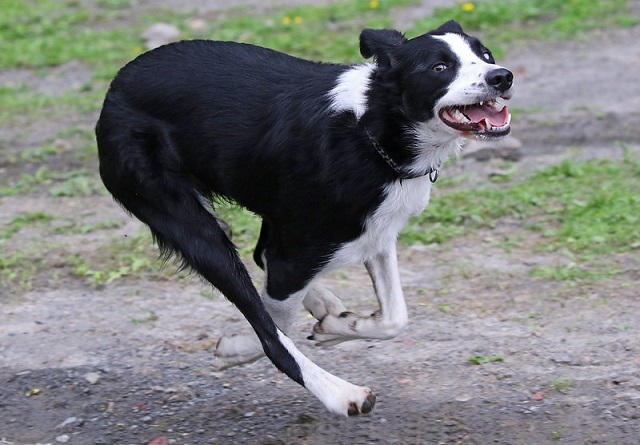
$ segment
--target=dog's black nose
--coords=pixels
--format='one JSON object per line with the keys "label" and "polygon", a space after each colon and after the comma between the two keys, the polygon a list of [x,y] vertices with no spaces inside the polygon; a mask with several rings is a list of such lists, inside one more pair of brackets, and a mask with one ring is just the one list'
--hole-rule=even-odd
{"label": "dog's black nose", "polygon": [[501,92],[505,92],[512,86],[513,82],[513,74],[508,70],[503,68],[499,68],[491,71],[487,74],[485,78],[488,84],[496,89]]}

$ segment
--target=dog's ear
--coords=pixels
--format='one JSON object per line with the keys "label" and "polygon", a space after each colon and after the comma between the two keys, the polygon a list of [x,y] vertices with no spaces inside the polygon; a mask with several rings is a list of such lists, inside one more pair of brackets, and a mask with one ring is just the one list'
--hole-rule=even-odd
{"label": "dog's ear", "polygon": [[453,33],[464,34],[464,32],[462,28],[456,21],[452,20],[450,20],[445,23],[435,30],[434,29],[434,33],[444,34],[447,33]]}
{"label": "dog's ear", "polygon": [[390,52],[392,48],[397,47],[408,41],[403,34],[395,30],[384,29],[380,30],[364,29],[360,36],[360,49],[361,55],[365,58],[375,57],[378,65],[390,67],[393,61]]}

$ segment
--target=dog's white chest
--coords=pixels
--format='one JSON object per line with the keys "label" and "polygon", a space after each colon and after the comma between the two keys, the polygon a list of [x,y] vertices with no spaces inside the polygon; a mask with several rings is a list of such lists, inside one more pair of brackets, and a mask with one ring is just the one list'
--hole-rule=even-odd
{"label": "dog's white chest", "polygon": [[395,243],[399,232],[410,217],[418,214],[424,210],[429,201],[432,184],[427,176],[419,178],[394,182],[385,188],[385,198],[375,211],[370,215],[365,224],[365,230],[358,238],[342,246],[334,255],[328,266],[332,270],[355,264],[359,264],[388,249],[389,244]]}

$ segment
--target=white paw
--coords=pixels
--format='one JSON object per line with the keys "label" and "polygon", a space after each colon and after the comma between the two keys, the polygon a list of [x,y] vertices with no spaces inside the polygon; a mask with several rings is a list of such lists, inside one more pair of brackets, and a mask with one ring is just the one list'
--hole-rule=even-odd
{"label": "white paw", "polygon": [[336,315],[328,314],[313,327],[312,335],[307,338],[316,341],[316,346],[329,346],[337,344],[341,342],[359,338],[358,331],[358,323],[362,318],[351,312],[346,311]]}
{"label": "white paw", "polygon": [[341,300],[330,291],[322,286],[316,285],[309,290],[303,301],[303,305],[317,320],[321,320],[330,314],[336,316],[347,310],[346,309]]}
{"label": "white paw", "polygon": [[322,388],[313,388],[314,384],[307,387],[318,397],[328,410],[337,414],[345,416],[351,416],[370,413],[373,409],[376,402],[376,396],[369,388],[354,385],[348,382],[329,374],[327,380],[323,382],[326,386]]}
{"label": "white paw", "polygon": [[264,352],[257,338],[253,335],[237,335],[233,336],[223,336],[219,340],[214,353],[214,361],[211,365],[217,370],[223,370],[232,367],[253,362],[264,356]]}
{"label": "white paw", "polygon": [[329,314],[321,320],[314,326],[312,334],[308,339],[316,341],[316,346],[330,346],[345,341],[357,339],[374,339],[383,340],[393,338],[400,334],[406,326],[407,322],[405,318],[398,318],[398,320],[385,319],[378,311],[370,316],[360,316],[351,312],[344,311],[337,316]]}

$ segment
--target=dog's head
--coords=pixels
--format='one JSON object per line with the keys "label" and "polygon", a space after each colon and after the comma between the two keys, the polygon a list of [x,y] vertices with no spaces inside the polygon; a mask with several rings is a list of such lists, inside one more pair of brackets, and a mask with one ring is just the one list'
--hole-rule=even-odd
{"label": "dog's head", "polygon": [[378,73],[397,97],[395,102],[401,111],[411,122],[427,125],[432,131],[443,131],[455,136],[487,138],[506,136],[510,130],[510,115],[506,107],[497,105],[496,100],[509,99],[512,95],[513,76],[510,71],[496,64],[490,51],[476,38],[466,35],[456,22],[450,21],[433,31],[409,40],[395,30],[364,30],[360,37],[360,53],[366,58],[375,57]]}

